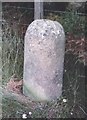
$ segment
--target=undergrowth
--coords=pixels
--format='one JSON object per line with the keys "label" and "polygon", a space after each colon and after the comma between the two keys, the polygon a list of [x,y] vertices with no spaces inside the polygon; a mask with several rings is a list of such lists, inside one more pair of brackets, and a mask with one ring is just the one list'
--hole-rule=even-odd
{"label": "undergrowth", "polygon": [[[64,73],[63,84],[63,91],[62,95],[59,99],[55,101],[49,102],[43,105],[44,104],[37,104],[37,107],[33,109],[13,99],[7,98],[3,95],[2,102],[2,114],[3,118],[13,118],[13,117],[17,118],[21,118],[23,113],[25,113],[29,116],[27,117],[36,118],[83,118],[87,115],[86,111],[87,109],[85,106],[85,99],[86,101],[85,94],[85,90],[82,88],[85,88],[85,67],[83,63],[78,61],[78,55],[79,54],[75,55],[71,52],[66,53],[65,51]],[[16,27],[14,27],[21,23],[18,21],[21,15],[22,16],[21,21],[25,21],[23,20],[23,16],[26,21],[27,14],[28,12],[21,10],[18,8],[15,9],[15,13],[14,10],[14,9],[6,7],[9,9],[4,8],[3,12],[2,33],[2,84],[5,85],[6,85],[12,75],[15,74],[21,78],[23,77],[23,58],[24,52],[23,54],[24,46],[24,37],[20,37],[20,36]],[[82,37],[84,36],[84,32],[85,16],[81,17],[78,15],[77,15],[75,11],[71,11],[71,12],[65,14],[57,15],[51,13],[44,17],[50,19],[59,21],[63,26],[65,30],[66,35],[68,35],[68,34],[77,36]],[[13,14],[18,13],[18,16],[17,14],[12,18],[7,17],[9,12]],[[23,25],[20,27],[25,31],[28,25],[28,23]],[[12,22],[14,23],[15,20],[15,24],[13,26]],[[29,113],[30,112],[33,114],[29,115]],[[16,10],[18,11],[20,12],[16,12]],[[67,47],[66,50],[68,49]],[[6,13],[7,11],[7,15]]]}

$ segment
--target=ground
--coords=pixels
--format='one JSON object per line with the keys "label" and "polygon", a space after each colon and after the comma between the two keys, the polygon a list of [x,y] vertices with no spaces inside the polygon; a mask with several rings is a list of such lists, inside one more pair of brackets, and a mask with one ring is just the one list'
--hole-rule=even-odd
{"label": "ground", "polygon": [[[86,101],[85,90],[85,85],[87,88],[87,82],[85,82],[85,71],[87,68],[87,38],[83,35],[82,35],[84,31],[84,16],[79,16],[76,14],[74,14],[73,10],[69,10],[69,14],[63,14],[51,13],[46,11],[44,17],[53,20],[59,21],[64,27],[64,28],[66,35],[65,54],[63,82],[63,90],[62,95],[59,99],[49,102],[46,103],[42,102],[35,102],[30,100],[30,99],[23,95],[22,90],[22,80],[21,76],[23,75],[23,47],[24,41],[23,37],[29,24],[33,21],[33,16],[32,11],[23,7],[15,7],[9,6],[8,2],[7,6],[3,6],[3,21],[2,25],[3,31],[2,30],[3,35],[2,50],[3,51],[2,58],[2,64],[3,64],[2,68],[3,72],[2,83],[2,92],[0,92],[0,95],[4,95],[2,97],[2,114],[3,118],[21,118],[25,112],[26,115],[27,113],[27,117],[32,118],[84,118],[87,114],[87,109],[85,105]],[[14,73],[19,76],[14,76]],[[0,42],[0,47],[1,47],[1,43]],[[79,35],[76,34],[79,33]],[[7,74],[10,73],[10,75]],[[1,73],[0,76],[1,78]],[[0,89],[1,91],[1,86]]]}
{"label": "ground", "polygon": [[[86,98],[85,97],[85,90],[83,89],[85,86],[85,69],[86,65],[84,57],[82,57],[78,56],[81,55],[79,52],[81,53],[82,52],[82,55],[83,56],[84,51],[85,53],[84,48],[82,51],[80,48],[85,42],[84,38],[83,38],[79,40],[73,40],[75,39],[74,37],[71,41],[69,37],[69,39],[66,44],[65,60],[64,65],[64,70],[63,89],[63,93],[60,99],[50,102],[45,103],[41,102],[35,102],[26,97],[22,94],[22,80],[18,79],[15,75],[12,76],[7,84],[7,93],[5,90],[4,92],[2,109],[3,111],[3,118],[16,117],[20,118],[25,112],[27,115],[27,117],[32,118],[40,118],[44,117],[51,118],[84,118],[86,114],[87,115],[86,111],[85,102]],[[31,112],[31,114],[27,114],[30,112]],[[9,91],[9,90],[11,90],[10,94]],[[13,85],[14,83],[14,87]],[[81,50],[81,52],[80,51]]]}

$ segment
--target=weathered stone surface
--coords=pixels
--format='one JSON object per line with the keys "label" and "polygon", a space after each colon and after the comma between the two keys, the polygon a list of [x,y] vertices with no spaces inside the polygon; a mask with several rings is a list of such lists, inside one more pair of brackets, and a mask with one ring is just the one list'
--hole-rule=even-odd
{"label": "weathered stone surface", "polygon": [[24,53],[24,74],[23,78],[24,86],[24,93],[25,95],[30,97],[33,100],[42,101],[47,100],[52,100],[60,97],[60,96],[62,92],[62,86],[63,68],[64,56],[65,40],[65,36],[63,28],[59,22],[58,24],[58,22],[45,19],[39,19],[41,20],[36,20],[31,23],[28,28],[26,32],[25,38]]}

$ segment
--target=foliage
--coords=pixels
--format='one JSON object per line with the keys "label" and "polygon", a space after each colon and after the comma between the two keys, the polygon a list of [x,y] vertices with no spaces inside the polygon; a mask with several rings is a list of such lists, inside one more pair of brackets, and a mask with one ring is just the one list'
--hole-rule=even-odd
{"label": "foliage", "polygon": [[[63,94],[59,99],[51,101],[51,102],[44,103],[38,102],[39,103],[31,101],[31,105],[26,104],[18,101],[13,98],[6,98],[4,95],[3,98],[2,106],[3,114],[3,118],[12,118],[14,117],[21,118],[23,113],[29,114],[27,113],[31,112],[32,114],[33,115],[28,115],[29,118],[84,118],[87,113],[84,111],[86,111],[85,102],[85,93],[83,88],[85,84],[84,81],[85,80],[84,77],[85,76],[84,72],[84,68],[83,64],[79,63],[79,62],[76,56],[71,55],[73,54],[67,54],[69,55],[65,55],[64,75],[63,88]],[[72,65],[71,63],[72,60]],[[69,58],[71,59],[68,59]]]}
{"label": "foliage", "polygon": [[62,12],[59,14],[51,13],[47,14],[47,17],[46,18],[60,22],[64,28],[66,35],[69,34],[74,35],[72,36],[77,36],[81,37],[85,35],[85,31],[87,31],[87,29],[85,27],[86,23],[85,16],[82,16],[77,13],[77,11],[72,10],[68,10],[66,11],[64,12],[66,13],[62,13]]}
{"label": "foliage", "polygon": [[[43,105],[37,104],[37,108],[33,109],[30,108],[30,106],[25,105],[13,99],[8,99],[3,96],[2,108],[3,112],[3,117],[6,118],[12,117],[10,118],[16,117],[20,118],[24,112],[25,113],[32,112],[31,118],[36,118],[34,117],[40,118],[44,117],[44,118],[48,117],[49,118],[55,117],[64,118],[80,118],[85,116],[86,114],[87,116],[85,105],[84,106],[85,97],[83,88],[85,87],[84,84],[84,78],[85,76],[84,71],[84,67],[83,63],[80,63],[77,56],[73,55],[72,53],[68,54],[66,52],[65,57],[64,71],[63,90],[63,94],[61,98],[57,100]],[[23,58],[24,40],[18,35],[17,28],[15,29],[7,22],[10,22],[4,19],[3,25],[2,28],[2,68],[3,72],[2,70],[3,81],[2,79],[3,84],[6,84],[11,76],[14,74],[18,75],[21,79],[23,75]],[[80,37],[84,35],[85,16],[80,16],[75,12],[77,11],[69,10],[64,13],[56,14],[52,13],[48,13],[43,17],[49,19],[58,21],[63,25],[66,35],[70,35],[69,34],[76,36],[80,36]],[[22,14],[18,16],[21,16],[26,13],[25,12],[24,10],[21,10],[20,14]],[[11,20],[9,21],[12,21],[13,17],[10,17]],[[66,98],[66,102],[62,101]],[[7,10],[7,17],[9,13]],[[16,19],[16,15],[15,14],[14,19]],[[14,13],[18,13],[18,10],[17,12],[15,11]],[[68,48],[68,46],[66,50],[67,52]],[[16,20],[16,24],[18,25]],[[9,10],[12,11],[12,10],[13,9]]]}
{"label": "foliage", "polygon": [[7,81],[11,75],[12,76],[13,74],[17,74],[20,78],[22,76],[23,72],[23,40],[19,38],[18,37],[16,33],[17,32],[15,32],[10,28],[12,27],[9,27],[8,23],[4,22],[3,21],[2,31],[3,29],[2,34],[2,53],[3,51],[2,58],[2,69],[3,73],[2,71],[3,76],[2,74],[3,79]]}

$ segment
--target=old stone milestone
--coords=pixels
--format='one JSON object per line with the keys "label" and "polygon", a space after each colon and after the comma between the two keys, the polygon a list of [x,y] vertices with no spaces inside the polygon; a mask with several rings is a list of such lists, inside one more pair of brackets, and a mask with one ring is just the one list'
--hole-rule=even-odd
{"label": "old stone milestone", "polygon": [[29,96],[29,98],[35,101],[48,101],[56,99],[60,97],[62,93],[63,69],[64,58],[65,42],[65,34],[63,28],[61,24],[55,21],[53,21],[46,19],[40,19],[33,21],[29,26],[25,34],[24,53],[24,66],[23,85],[23,91],[26,96]]}

